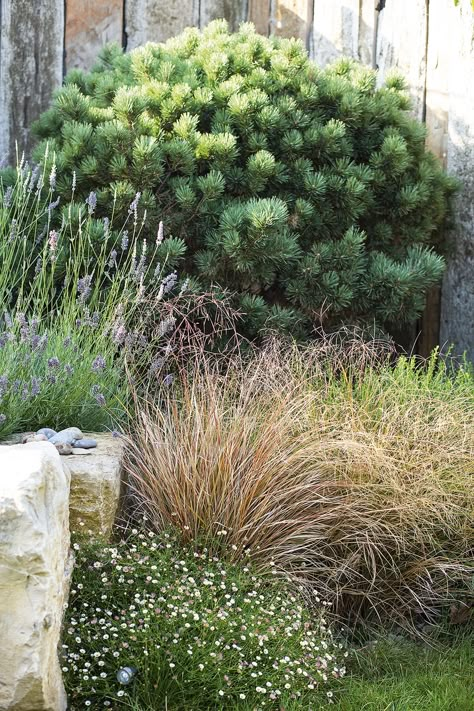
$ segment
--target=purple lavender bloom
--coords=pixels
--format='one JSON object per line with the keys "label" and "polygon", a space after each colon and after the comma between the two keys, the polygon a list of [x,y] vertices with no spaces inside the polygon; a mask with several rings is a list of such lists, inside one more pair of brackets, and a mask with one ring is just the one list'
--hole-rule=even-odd
{"label": "purple lavender bloom", "polygon": [[64,369],[67,376],[72,376],[74,372],[74,368],[68,363],[69,364],[65,364]]}
{"label": "purple lavender bloom", "polygon": [[109,268],[113,268],[116,264],[117,254],[116,250],[112,250],[109,256],[108,262],[108,266]]}
{"label": "purple lavender bloom", "polygon": [[48,363],[48,368],[52,369],[56,369],[59,368],[60,364],[60,362],[58,358],[57,357],[53,357],[49,359],[48,358],[47,365]]}
{"label": "purple lavender bloom", "polygon": [[11,389],[14,393],[18,393],[19,390],[21,385],[21,381],[19,379],[15,379],[12,384]]}
{"label": "purple lavender bloom", "polygon": [[137,192],[134,199],[130,205],[128,213],[130,215],[133,213],[137,214],[136,213],[141,195],[141,193]]}
{"label": "purple lavender bloom", "polygon": [[31,342],[30,340],[32,350],[34,351],[38,350],[41,344],[42,340],[39,334],[34,334],[31,338]]}
{"label": "purple lavender bloom", "polygon": [[71,345],[72,341],[72,338],[69,336],[64,339],[63,344],[64,347],[67,348]]}
{"label": "purple lavender bloom", "polygon": [[104,232],[104,236],[107,237],[109,236],[110,221],[108,217],[104,217],[103,220]]}
{"label": "purple lavender bloom", "polygon": [[106,368],[106,362],[103,356],[102,355],[98,355],[94,360],[92,364],[92,369],[94,372],[98,372]]}
{"label": "purple lavender bloom", "polygon": [[7,328],[11,329],[13,327],[13,323],[11,318],[9,314],[5,311],[4,314],[4,320],[7,327]]}
{"label": "purple lavender bloom", "polygon": [[51,214],[56,207],[58,207],[58,206],[60,202],[60,196],[58,196],[56,200],[50,203],[47,210],[48,210],[48,213],[51,217]]}
{"label": "purple lavender bloom", "polygon": [[166,386],[170,386],[173,383],[174,379],[174,375],[172,374],[167,374],[163,379],[162,383]]}
{"label": "purple lavender bloom", "polygon": [[97,402],[101,407],[105,406],[106,402],[104,395],[102,393],[98,393],[95,397],[95,398]]}
{"label": "purple lavender bloom", "polygon": [[115,438],[119,438],[123,435],[118,431],[116,430],[113,430],[112,433],[112,437]]}
{"label": "purple lavender bloom", "polygon": [[100,393],[100,387],[98,384],[94,384],[91,389],[91,391],[94,396]]}
{"label": "purple lavender bloom", "polygon": [[176,284],[178,279],[176,271],[171,273],[162,280],[162,289],[164,294],[165,294],[172,290]]}
{"label": "purple lavender bloom", "polygon": [[1,413],[0,414],[0,425],[4,423],[5,422],[7,418],[6,418],[5,414]]}
{"label": "purple lavender bloom", "polygon": [[8,377],[7,375],[3,375],[1,376],[0,377],[0,397],[1,399],[6,392],[7,392],[8,384]]}
{"label": "purple lavender bloom", "polygon": [[47,376],[47,381],[51,384],[56,384],[57,380],[57,376],[53,374],[51,374]]}
{"label": "purple lavender bloom", "polygon": [[26,318],[25,314],[21,312],[17,312],[16,316],[16,320],[19,325],[22,326],[26,326],[27,324]]}
{"label": "purple lavender bloom", "polygon": [[8,208],[10,206],[12,198],[13,190],[12,186],[9,186],[5,192],[4,194],[3,201],[4,207]]}
{"label": "purple lavender bloom", "polygon": [[24,401],[28,400],[30,396],[30,392],[27,384],[24,384],[22,388],[21,397],[22,401]]}
{"label": "purple lavender bloom", "polygon": [[117,345],[121,345],[124,343],[127,333],[125,325],[123,320],[119,319],[114,325],[112,331],[112,336],[113,342]]}
{"label": "purple lavender bloom", "polygon": [[38,378],[33,377],[31,380],[31,393],[32,397],[36,397],[40,394],[41,386],[41,380]]}
{"label": "purple lavender bloom", "polygon": [[164,363],[164,359],[163,357],[159,357],[152,361],[152,362],[149,369],[151,374],[155,374],[163,367]]}
{"label": "purple lavender bloom", "polygon": [[122,251],[126,251],[128,249],[129,241],[128,232],[126,231],[124,231],[122,235],[121,245],[121,249]]}
{"label": "purple lavender bloom", "polygon": [[96,208],[97,204],[97,196],[95,192],[91,191],[88,197],[85,201],[85,202],[88,206],[89,215],[93,214]]}
{"label": "purple lavender bloom", "polygon": [[79,301],[85,302],[89,296],[91,292],[92,275],[85,275],[84,277],[79,279],[77,286],[77,290],[79,294]]}

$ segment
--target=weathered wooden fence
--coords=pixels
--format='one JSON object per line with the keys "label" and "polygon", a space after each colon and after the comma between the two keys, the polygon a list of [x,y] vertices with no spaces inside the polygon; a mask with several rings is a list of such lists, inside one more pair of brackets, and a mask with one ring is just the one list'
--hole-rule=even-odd
{"label": "weathered wooden fence", "polygon": [[457,224],[454,234],[454,255],[449,264],[442,291],[433,290],[423,322],[419,326],[418,352],[425,353],[440,340],[441,344],[454,342],[457,352],[466,351],[474,361],[474,17],[470,0],[461,0],[456,7],[454,0],[0,0],[1,25],[0,44],[0,156],[14,161],[15,142],[27,152],[30,144],[28,130],[31,123],[48,104],[52,92],[61,82],[65,72],[74,67],[90,68],[101,46],[114,40],[128,50],[148,41],[162,41],[178,33],[186,26],[203,26],[216,17],[226,18],[233,29],[243,20],[252,20],[260,34],[294,36],[302,39],[315,61],[322,65],[342,55],[348,55],[379,69],[379,82],[395,67],[408,78],[415,116],[427,123],[429,145],[449,171],[460,178],[462,186],[457,205]]}

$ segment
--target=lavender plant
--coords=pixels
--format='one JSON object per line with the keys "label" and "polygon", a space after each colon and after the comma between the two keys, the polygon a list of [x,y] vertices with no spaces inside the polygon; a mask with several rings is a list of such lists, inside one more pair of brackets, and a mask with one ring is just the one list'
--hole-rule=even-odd
{"label": "lavender plant", "polygon": [[[175,322],[169,313],[160,317],[160,308],[177,287],[177,273],[170,270],[174,258],[160,227],[153,245],[141,238],[146,219],[146,211],[140,211],[140,192],[135,195],[125,220],[117,226],[112,201],[110,218],[95,219],[96,196],[92,191],[85,201],[73,201],[63,210],[55,193],[56,171],[54,164],[48,175],[19,161],[14,184],[6,186],[0,179],[0,375],[0,439],[14,432],[47,425],[58,428],[73,424],[87,430],[98,430],[113,426],[122,419],[129,405],[126,372],[133,356],[134,367],[143,368],[145,355],[159,351]],[[153,358],[154,377],[161,376],[162,368],[157,368]]]}

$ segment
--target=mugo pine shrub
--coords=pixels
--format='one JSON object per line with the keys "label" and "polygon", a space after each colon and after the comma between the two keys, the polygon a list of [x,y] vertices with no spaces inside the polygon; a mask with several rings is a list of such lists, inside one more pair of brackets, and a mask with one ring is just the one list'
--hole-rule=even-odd
{"label": "mugo pine shrub", "polygon": [[[142,205],[147,208],[151,236],[162,218],[168,234],[186,246],[185,271],[205,287],[215,283],[236,293],[250,335],[264,328],[305,332],[316,317],[327,325],[339,321],[376,321],[382,325],[414,320],[422,309],[427,288],[439,280],[442,270],[440,229],[446,218],[453,185],[424,146],[425,129],[408,114],[410,106],[401,78],[392,78],[377,90],[375,72],[346,59],[324,70],[311,63],[300,41],[260,37],[249,23],[230,35],[224,21],[214,21],[202,33],[192,28],[164,44],[150,43],[127,54],[112,45],[105,49],[91,73],[73,70],[36,126],[37,136],[50,142],[60,175],[77,174],[77,189],[85,198],[91,189],[98,192],[98,209],[104,209],[116,193],[118,210],[125,214],[137,190],[142,190]],[[70,193],[70,178],[57,185],[66,200]]]}

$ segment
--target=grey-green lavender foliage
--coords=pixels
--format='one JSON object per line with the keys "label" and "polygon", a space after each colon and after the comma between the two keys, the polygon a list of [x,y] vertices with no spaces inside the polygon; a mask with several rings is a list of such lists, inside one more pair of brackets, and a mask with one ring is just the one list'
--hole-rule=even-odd
{"label": "grey-green lavender foliage", "polygon": [[[156,379],[165,377],[162,351],[168,334],[175,324],[169,312],[160,319],[160,308],[177,286],[177,276],[166,261],[166,241],[161,227],[153,246],[140,238],[146,219],[146,211],[140,210],[140,193],[136,194],[125,219],[118,224],[112,200],[110,218],[95,219],[96,196],[92,191],[85,200],[74,199],[63,208],[56,193],[56,170],[54,166],[47,174],[38,167],[30,167],[22,161],[18,165],[14,184],[7,187],[0,183],[0,439],[16,431],[34,430],[42,426],[58,428],[75,425],[86,431],[110,428],[122,422],[130,405],[126,368],[139,360],[140,371]],[[150,301],[153,303],[155,329],[151,329],[148,318]],[[155,361],[145,363],[154,353]],[[56,228],[52,226],[57,213]]]}

